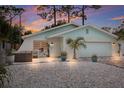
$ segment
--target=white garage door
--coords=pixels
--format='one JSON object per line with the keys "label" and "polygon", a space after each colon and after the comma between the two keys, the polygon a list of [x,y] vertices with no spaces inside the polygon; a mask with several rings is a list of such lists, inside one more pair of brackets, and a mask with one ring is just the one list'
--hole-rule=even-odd
{"label": "white garage door", "polygon": [[110,43],[86,43],[87,47],[86,49],[85,47],[85,49],[81,47],[78,51],[77,55],[79,56],[77,57],[90,57],[95,54],[98,56],[111,56],[112,54],[112,44]]}

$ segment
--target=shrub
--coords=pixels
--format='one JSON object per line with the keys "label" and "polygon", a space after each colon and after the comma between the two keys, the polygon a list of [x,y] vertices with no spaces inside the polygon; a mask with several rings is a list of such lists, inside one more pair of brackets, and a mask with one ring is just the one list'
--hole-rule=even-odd
{"label": "shrub", "polygon": [[62,53],[61,51],[61,56],[67,56],[67,54],[64,50]]}
{"label": "shrub", "polygon": [[93,55],[92,58],[92,62],[97,62],[97,57],[98,59],[97,55]]}
{"label": "shrub", "polygon": [[7,82],[9,85],[9,78],[10,74],[8,72],[7,67],[6,69],[5,65],[0,65],[0,86],[1,88],[5,86],[5,82]]}

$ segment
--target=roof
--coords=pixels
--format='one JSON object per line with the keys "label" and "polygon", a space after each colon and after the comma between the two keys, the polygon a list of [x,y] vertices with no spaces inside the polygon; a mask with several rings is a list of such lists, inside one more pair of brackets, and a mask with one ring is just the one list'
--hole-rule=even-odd
{"label": "roof", "polygon": [[59,36],[63,34],[71,32],[79,29],[87,27],[91,27],[105,33],[115,38],[118,38],[118,36],[113,34],[109,32],[107,32],[107,31],[97,27],[98,26],[91,25],[87,25],[81,26],[74,23],[69,23],[67,24],[66,24],[55,27],[42,31],[37,32],[29,35],[24,36],[21,38],[25,39],[29,37],[30,37],[40,34],[51,31],[52,30],[62,27],[70,25],[73,25],[78,26],[76,28],[69,30],[64,31],[60,33],[55,34],[48,37],[49,38]]}
{"label": "roof", "polygon": [[34,36],[40,34],[51,31],[52,30],[62,27],[70,25],[80,26],[79,25],[72,23],[68,23],[63,25],[62,25],[51,28],[46,30],[37,32],[29,35],[23,36],[22,35],[22,39],[26,39],[26,38]]}
{"label": "roof", "polygon": [[104,30],[92,25],[83,25],[85,26],[80,26],[77,28],[70,30],[66,31],[56,34],[53,35],[48,38],[50,38],[62,35],[66,33],[68,33],[79,29],[87,27],[91,27],[105,33],[115,38],[117,38],[119,37],[111,33],[106,31],[107,30]]}

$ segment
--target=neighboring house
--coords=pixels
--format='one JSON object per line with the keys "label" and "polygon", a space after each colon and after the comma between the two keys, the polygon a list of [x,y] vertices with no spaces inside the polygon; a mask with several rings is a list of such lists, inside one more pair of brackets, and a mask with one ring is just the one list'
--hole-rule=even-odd
{"label": "neighboring house", "polygon": [[62,51],[66,51],[68,56],[68,58],[72,58],[73,54],[73,49],[72,49],[66,44],[66,40],[69,38],[76,39],[74,38],[80,37],[84,37],[84,40],[85,38],[87,48],[80,47],[80,48],[77,52],[77,57],[90,57],[95,54],[98,56],[103,57],[107,57],[116,56],[123,53],[121,53],[120,54],[119,49],[121,50],[118,43],[116,39],[118,38],[117,36],[113,34],[99,28],[91,25],[79,26],[75,24],[71,23],[67,24],[55,27],[44,31],[31,34],[32,35],[23,36],[24,41],[21,46],[18,52],[27,51],[40,51],[39,54],[40,56],[44,51],[44,55],[48,53],[49,52],[50,57],[56,57],[60,56],[61,52]]}

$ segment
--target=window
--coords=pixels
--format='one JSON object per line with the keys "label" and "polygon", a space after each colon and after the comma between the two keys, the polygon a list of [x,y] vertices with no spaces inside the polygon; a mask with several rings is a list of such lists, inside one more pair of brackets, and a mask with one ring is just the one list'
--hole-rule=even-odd
{"label": "window", "polygon": [[86,34],[90,33],[89,32],[88,28],[87,30],[86,28]]}

